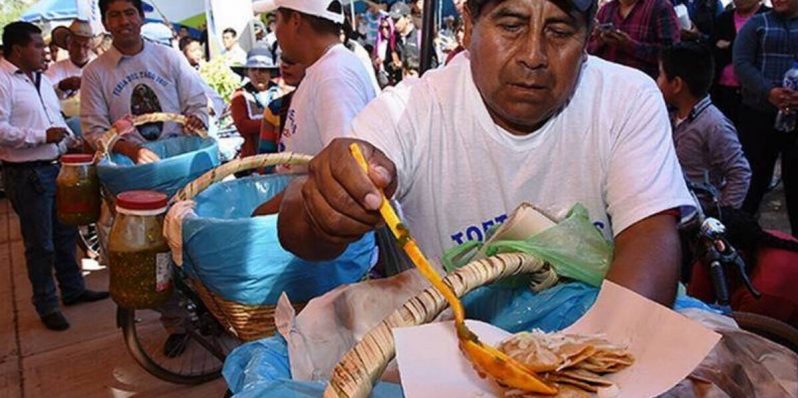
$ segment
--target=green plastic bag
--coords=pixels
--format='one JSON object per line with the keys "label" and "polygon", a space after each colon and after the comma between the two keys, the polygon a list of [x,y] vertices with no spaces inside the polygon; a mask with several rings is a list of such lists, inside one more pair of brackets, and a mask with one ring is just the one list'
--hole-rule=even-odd
{"label": "green plastic bag", "polygon": [[[524,240],[501,240],[490,243],[486,249],[486,255],[491,256],[501,253],[522,252],[531,254],[549,263],[560,277],[564,277],[583,282],[596,287],[600,286],[609,268],[613,253],[613,246],[591,222],[586,208],[578,202],[569,212],[567,217],[555,226]],[[443,262],[448,272],[461,267],[469,262],[480,248],[481,244],[477,242],[467,242],[444,253]]]}

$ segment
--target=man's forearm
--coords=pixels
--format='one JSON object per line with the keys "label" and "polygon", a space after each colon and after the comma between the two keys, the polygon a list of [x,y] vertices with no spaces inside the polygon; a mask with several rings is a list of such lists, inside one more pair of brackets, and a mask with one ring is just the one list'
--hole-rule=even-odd
{"label": "man's forearm", "polygon": [[640,221],[619,234],[616,240],[615,255],[607,279],[619,284],[663,305],[671,307],[675,299],[681,260],[681,247],[678,234],[676,217],[665,214],[658,214]]}

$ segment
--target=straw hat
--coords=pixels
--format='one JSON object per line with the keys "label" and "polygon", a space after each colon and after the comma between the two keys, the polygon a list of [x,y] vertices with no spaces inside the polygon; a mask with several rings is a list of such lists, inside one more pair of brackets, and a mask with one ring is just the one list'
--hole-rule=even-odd
{"label": "straw hat", "polygon": [[72,35],[90,38],[94,38],[97,34],[94,30],[89,22],[83,20],[75,19],[68,27],[62,26],[56,27],[52,32],[52,43],[63,49],[67,49],[67,44],[68,40]]}

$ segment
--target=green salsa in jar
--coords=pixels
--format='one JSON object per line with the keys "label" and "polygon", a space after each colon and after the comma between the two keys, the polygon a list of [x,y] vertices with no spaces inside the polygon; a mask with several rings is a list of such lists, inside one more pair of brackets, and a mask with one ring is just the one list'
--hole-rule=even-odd
{"label": "green salsa in jar", "polygon": [[112,226],[108,241],[110,280],[110,293],[113,299],[120,307],[134,309],[155,308],[165,303],[172,294],[170,251],[162,232],[167,202],[166,195],[152,191],[129,191],[117,195],[116,207],[117,215]]}
{"label": "green salsa in jar", "polygon": [[64,224],[74,226],[87,225],[95,222],[99,219],[101,202],[100,185],[97,175],[96,166],[93,162],[93,155],[87,154],[70,154],[62,156],[61,161],[62,165],[56,180],[56,206],[58,220]]}

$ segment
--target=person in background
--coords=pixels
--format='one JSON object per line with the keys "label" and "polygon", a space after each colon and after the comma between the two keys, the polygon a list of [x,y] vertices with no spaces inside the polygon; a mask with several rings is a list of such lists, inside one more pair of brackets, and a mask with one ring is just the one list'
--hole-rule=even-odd
{"label": "person in background", "polygon": [[723,3],[719,0],[673,0],[673,6],[684,5],[687,9],[692,25],[689,29],[680,29],[680,36],[681,40],[707,42],[716,35],[716,20],[723,10]]}
{"label": "person in background", "polygon": [[337,0],[275,0],[278,7],[276,33],[284,56],[296,63],[306,65],[305,76],[293,97],[292,103],[280,141],[281,150],[315,155],[333,139],[347,135],[352,119],[376,94],[367,70],[359,59],[340,42],[340,33],[344,19],[342,4]]}
{"label": "person in background", "polygon": [[265,46],[266,34],[265,27],[263,23],[260,19],[252,19],[252,26],[255,38],[255,40],[258,45]]}
{"label": "person in background", "polygon": [[[247,83],[233,94],[230,105],[233,120],[237,130],[244,140],[239,153],[242,158],[255,155],[258,151],[258,143],[264,111],[272,100],[277,91],[278,85],[274,80],[277,76],[279,67],[275,64],[273,54],[266,47],[256,47],[248,52],[246,64],[242,67],[234,67],[235,72],[244,75],[248,78]],[[243,176],[251,173],[245,173],[238,176]]]}
{"label": "person in background", "polygon": [[733,7],[722,12],[716,23],[716,34],[711,40],[713,47],[716,66],[715,83],[711,91],[713,103],[737,126],[739,119],[740,106],[742,101],[740,89],[740,83],[735,72],[732,60],[732,49],[737,33],[753,15],[769,11],[770,8],[762,4],[761,0],[733,0]]}
{"label": "person in background", "polygon": [[[304,78],[292,97],[291,104],[279,140],[279,150],[314,155],[318,153],[335,138],[346,136],[349,132],[352,120],[377,95],[365,65],[340,42],[340,32],[344,21],[343,6],[339,0],[276,0],[277,10],[276,32],[284,59],[306,66]],[[282,193],[257,208],[254,214],[272,214],[276,212],[282,199]],[[291,167],[292,171],[301,168]]]}
{"label": "person in background", "polygon": [[388,72],[389,68],[388,61],[395,50],[396,44],[396,38],[394,31],[392,20],[389,16],[385,16],[380,21],[378,37],[372,52],[372,62],[380,87],[383,88],[391,84],[390,76]]}
{"label": "person in background", "polygon": [[638,69],[656,79],[658,72],[658,62],[661,49],[679,42],[680,38],[679,24],[673,7],[668,0],[612,0],[598,11],[597,18],[597,27],[594,31],[588,47],[588,52],[604,59]]}
{"label": "person in background", "polygon": [[755,215],[771,181],[776,160],[780,154],[782,163],[782,179],[792,234],[798,237],[798,144],[794,133],[779,132],[773,127],[778,110],[798,108],[798,91],[781,87],[785,72],[791,68],[798,55],[798,0],[772,0],[772,11],[754,15],[738,32],[733,48],[733,59],[734,67],[742,89],[742,104],[739,114],[738,130],[743,149],[751,165],[753,174],[750,188],[742,209]]}
{"label": "person in background", "polygon": [[375,45],[379,39],[378,38],[380,34],[380,28],[382,19],[388,16],[384,5],[369,1],[367,10],[363,17],[364,22],[366,26],[365,39],[365,44]]}
{"label": "person in background", "polygon": [[269,104],[264,113],[261,125],[258,152],[259,154],[268,153],[274,153],[278,151],[280,133],[285,125],[286,117],[290,108],[292,98],[296,87],[298,87],[305,74],[305,66],[283,57],[280,63],[280,77],[278,81],[278,90],[274,98]]}
{"label": "person in background", "polygon": [[390,8],[390,16],[393,21],[395,39],[395,45],[390,55],[386,59],[385,68],[389,75],[389,80],[391,85],[396,85],[402,80],[404,73],[404,66],[410,64],[420,64],[421,44],[421,37],[418,30],[415,25],[411,13],[411,8],[406,4],[402,2],[397,2]]}
{"label": "person in background", "polygon": [[45,38],[45,42],[47,43],[48,51],[50,58],[48,64],[48,66],[53,63],[58,62],[68,57],[67,51],[59,47],[52,39],[52,33]]}
{"label": "person in background", "polygon": [[224,48],[223,57],[225,58],[229,65],[242,65],[246,62],[247,54],[240,46],[238,42],[238,35],[235,29],[231,28],[227,28],[223,30],[222,39]]}
{"label": "person in background", "polygon": [[181,39],[179,43],[179,48],[191,66],[196,70],[198,70],[204,62],[204,51],[199,41],[193,37],[187,36]]}
{"label": "person in background", "polygon": [[87,289],[74,253],[78,236],[77,228],[65,225],[57,220],[55,201],[56,178],[60,168],[58,161],[72,139],[68,128],[60,113],[58,100],[51,81],[40,72],[45,45],[39,28],[27,22],[14,22],[5,26],[2,34],[4,57],[0,62],[0,159],[3,163],[2,176],[5,193],[19,219],[25,254],[27,272],[33,291],[32,302],[43,324],[50,330],[63,331],[71,326],[60,310],[53,275],[57,278],[63,304],[67,306],[108,298],[108,292],[96,292]]}
{"label": "person in background", "polygon": [[185,26],[181,26],[178,30],[177,35],[178,42],[184,38],[186,37],[190,37],[190,33],[187,27]]}
{"label": "person in background", "polygon": [[111,35],[107,33],[103,33],[99,42],[95,48],[94,51],[97,56],[101,55],[107,51],[111,48],[113,39]]}
{"label": "person in background", "polygon": [[62,106],[62,113],[66,116],[69,127],[76,135],[81,136],[79,113],[79,91],[83,69],[95,56],[91,49],[96,35],[90,23],[76,19],[70,24],[69,28],[59,27],[52,31],[52,40],[58,47],[68,50],[68,58],[55,63],[49,67],[46,73],[49,79],[55,83],[54,87]]}
{"label": "person in background", "polygon": [[[751,177],[751,169],[744,155],[734,125],[713,105],[708,92],[713,79],[714,65],[710,48],[695,42],[683,42],[663,50],[657,84],[667,104],[675,109],[671,118],[673,126],[673,138],[677,156],[685,176],[689,181],[697,183],[704,182],[706,172],[711,184],[720,191],[719,206],[740,209],[747,193]],[[705,209],[712,206],[711,200],[701,201]]]}

